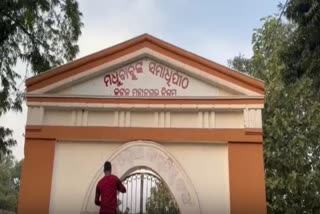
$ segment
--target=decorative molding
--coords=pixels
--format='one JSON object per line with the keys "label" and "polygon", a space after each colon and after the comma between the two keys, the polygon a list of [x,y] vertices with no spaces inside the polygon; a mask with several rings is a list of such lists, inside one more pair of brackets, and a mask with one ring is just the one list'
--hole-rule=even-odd
{"label": "decorative molding", "polygon": [[262,114],[261,109],[252,109],[247,108],[245,111],[245,118],[246,118],[245,122],[246,128],[262,128]]}
{"label": "decorative molding", "polygon": [[88,110],[83,110],[82,113],[82,126],[87,126],[88,124]]}
{"label": "decorative molding", "polygon": [[165,122],[164,127],[166,128],[170,128],[171,126],[171,121],[170,116],[171,118],[170,114],[172,113],[168,112],[164,112],[165,116]]}
{"label": "decorative molding", "polygon": [[41,106],[41,107],[64,108],[70,108],[75,109],[73,108],[100,109],[134,109],[138,110],[155,109],[161,109],[180,110],[178,109],[185,110],[195,110],[199,109],[203,110],[224,109],[228,110],[237,109],[246,109],[244,108],[253,109],[263,109],[263,105],[259,104],[245,105],[247,104],[185,104],[181,105],[173,104],[118,104],[109,103],[111,104],[91,103],[70,103],[66,102],[66,103],[43,102],[29,102],[28,105],[30,107],[37,107]]}
{"label": "decorative molding", "polygon": [[216,112],[212,111],[210,112],[209,127],[210,128],[215,128],[216,126],[215,117],[215,113]]}
{"label": "decorative molding", "polygon": [[[181,96],[171,97],[166,97],[165,100],[178,100],[176,99],[183,100],[234,100],[263,100],[265,96],[259,95],[252,96],[242,95],[230,95],[228,96],[223,95],[219,96],[191,96],[185,97]],[[59,99],[75,98],[82,99],[80,98],[95,99],[113,99],[116,97],[112,96],[105,96],[93,95],[89,97],[90,96],[84,95],[74,95],[54,94],[37,94],[31,93],[33,94],[26,94],[26,98],[28,99],[37,98],[61,98]],[[121,103],[121,100],[127,99],[131,99],[148,100],[151,98],[149,97],[131,97],[124,96],[122,97],[117,98]],[[151,99],[158,100],[164,100],[163,98],[157,97],[152,97]]]}
{"label": "decorative molding", "polygon": [[[119,127],[142,127],[165,128],[179,128],[183,127],[188,128],[213,129],[217,127],[222,128],[237,128],[241,127],[248,128],[262,128],[261,117],[261,109],[254,106],[250,108],[240,105],[234,106],[201,105],[201,109],[198,105],[158,105],[154,106],[150,105],[110,105],[100,106],[100,108],[91,106],[70,106],[64,105],[53,108],[51,104],[50,106],[34,106],[30,108],[33,116],[29,117],[27,123],[29,125],[53,125],[76,126],[96,126]],[[220,112],[224,112],[226,116],[235,112],[244,113],[242,122],[236,118],[230,117],[229,120],[232,120],[232,124],[225,123],[219,116],[218,125],[216,119],[216,114],[219,114]],[[178,117],[179,113],[183,113],[185,119]],[[65,118],[71,118],[67,124]],[[38,119],[45,116],[46,120]],[[54,116],[58,112],[59,117]],[[139,117],[133,116],[138,113]],[[134,122],[132,121],[132,117],[134,117]],[[97,116],[96,112],[100,112]],[[194,116],[197,114],[197,118]],[[145,122],[146,119],[148,123]]]}
{"label": "decorative molding", "polygon": [[131,112],[130,111],[126,111],[125,114],[125,127],[131,127]]}
{"label": "decorative molding", "polygon": [[[228,128],[210,129],[188,128],[151,128],[121,127],[85,126],[87,127],[79,126],[37,126],[27,125],[25,135],[26,139],[44,139],[64,141],[72,141],[74,140],[79,141],[102,142],[106,143],[111,142],[121,142],[130,141],[138,139],[151,139],[158,142],[179,143],[194,143],[223,144],[235,142],[250,144],[261,144],[263,140],[262,138],[262,134],[257,133],[253,135],[245,133],[248,129],[239,128],[237,129]],[[254,129],[258,131],[262,129]]]}

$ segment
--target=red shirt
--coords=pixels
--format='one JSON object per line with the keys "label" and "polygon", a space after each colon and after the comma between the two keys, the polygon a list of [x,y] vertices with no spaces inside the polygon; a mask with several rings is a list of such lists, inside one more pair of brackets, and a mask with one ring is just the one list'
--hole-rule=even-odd
{"label": "red shirt", "polygon": [[105,175],[98,183],[96,189],[95,204],[99,206],[100,206],[100,214],[117,214],[117,190],[125,194],[126,190],[126,189],[118,177],[113,175]]}

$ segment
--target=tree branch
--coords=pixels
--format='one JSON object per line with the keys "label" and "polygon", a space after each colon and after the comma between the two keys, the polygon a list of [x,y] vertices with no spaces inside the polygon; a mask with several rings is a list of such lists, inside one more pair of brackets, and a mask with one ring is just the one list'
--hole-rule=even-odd
{"label": "tree branch", "polygon": [[19,26],[24,33],[27,34],[32,41],[33,45],[36,46],[35,43],[36,45],[36,41],[37,42],[44,47],[46,46],[43,42],[34,36],[19,22],[11,16],[7,14],[4,15],[6,16],[18,26]]}

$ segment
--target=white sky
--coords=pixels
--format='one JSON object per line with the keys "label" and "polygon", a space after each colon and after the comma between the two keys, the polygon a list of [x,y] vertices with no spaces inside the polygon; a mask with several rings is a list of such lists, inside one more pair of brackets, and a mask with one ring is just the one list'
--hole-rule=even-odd
{"label": "white sky", "polygon": [[[80,0],[80,9],[83,13],[83,17],[84,27],[82,31],[82,35],[79,41],[80,49],[79,57],[87,55],[137,36],[144,33],[148,33],[168,42],[187,50],[222,64],[226,65],[228,59],[232,58],[240,53],[251,56],[251,37],[253,30],[261,25],[260,18],[277,12],[277,5],[279,1],[271,0],[245,0],[241,1],[235,0],[217,1],[219,0],[201,1],[177,0],[110,0],[106,1],[90,0]],[[9,112],[4,116],[0,118],[0,125],[14,129],[14,138],[18,140],[18,145],[13,148],[13,153],[18,160],[24,158],[24,137],[23,137],[26,121],[26,111],[27,107],[24,105],[22,113]],[[25,68],[23,64],[18,64],[17,69],[23,77]]]}

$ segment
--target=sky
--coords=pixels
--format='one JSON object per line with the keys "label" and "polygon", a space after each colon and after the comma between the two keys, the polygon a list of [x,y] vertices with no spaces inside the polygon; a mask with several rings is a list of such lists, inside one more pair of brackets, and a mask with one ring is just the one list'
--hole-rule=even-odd
{"label": "sky", "polygon": [[[165,41],[221,64],[227,65],[227,60],[241,53],[248,57],[252,56],[251,41],[253,30],[260,27],[262,24],[260,18],[278,13],[278,4],[284,0],[201,0],[196,1],[184,0],[79,0],[80,9],[83,14],[83,20],[84,26],[82,30],[82,35],[78,43],[80,47],[80,52],[77,58],[85,56],[142,34],[147,33]],[[0,125],[8,127],[14,130],[13,137],[17,140],[18,144],[12,148],[13,154],[18,160],[24,158],[24,132],[26,121],[27,106],[24,104],[22,113],[10,112],[0,118]],[[23,64],[18,64],[17,69],[20,74],[24,77],[25,67]],[[22,84],[21,90],[25,89],[22,79]]]}

